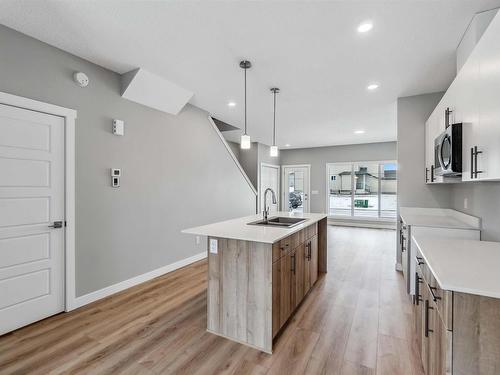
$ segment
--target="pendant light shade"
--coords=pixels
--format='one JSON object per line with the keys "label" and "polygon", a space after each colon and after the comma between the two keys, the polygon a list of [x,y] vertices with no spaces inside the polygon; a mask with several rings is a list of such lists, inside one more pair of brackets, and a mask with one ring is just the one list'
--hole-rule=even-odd
{"label": "pendant light shade", "polygon": [[270,156],[272,157],[276,157],[278,156],[279,152],[278,148],[276,144],[276,94],[279,93],[280,89],[278,88],[271,88],[271,92],[273,93],[273,109],[274,107],[273,114],[273,140],[272,145],[270,148]]}
{"label": "pendant light shade", "polygon": [[279,152],[278,149],[279,148],[275,145],[274,145],[270,147],[270,156],[273,157],[277,157]]}
{"label": "pendant light shade", "polygon": [[250,61],[242,60],[239,65],[244,71],[244,133],[241,137],[240,145],[241,149],[251,149],[251,140],[249,135],[247,135],[247,70],[252,66]]}

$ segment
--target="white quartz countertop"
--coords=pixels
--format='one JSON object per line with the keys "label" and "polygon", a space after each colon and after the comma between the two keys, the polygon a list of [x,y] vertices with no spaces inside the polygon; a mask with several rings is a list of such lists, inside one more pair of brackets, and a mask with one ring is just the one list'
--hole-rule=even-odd
{"label": "white quartz countertop", "polygon": [[462,240],[445,238],[421,236],[417,234],[413,238],[428,266],[442,289],[496,298],[500,298],[500,273],[498,269],[500,262],[500,242],[494,242],[470,240]]}
{"label": "white quartz countertop", "polygon": [[215,237],[235,239],[249,241],[267,243],[273,243],[282,239],[328,216],[326,214],[308,213],[303,214],[284,212],[274,212],[269,215],[269,218],[278,216],[283,217],[290,217],[303,218],[307,219],[305,222],[290,228],[277,227],[273,226],[247,225],[251,222],[262,219],[262,214],[255,215],[224,221],[182,230],[182,233]]}
{"label": "white quartz countertop", "polygon": [[449,209],[431,209],[407,207],[400,207],[400,216],[406,225],[410,225],[428,227],[459,229],[465,229],[480,230],[480,220],[475,217],[461,213],[457,211]]}

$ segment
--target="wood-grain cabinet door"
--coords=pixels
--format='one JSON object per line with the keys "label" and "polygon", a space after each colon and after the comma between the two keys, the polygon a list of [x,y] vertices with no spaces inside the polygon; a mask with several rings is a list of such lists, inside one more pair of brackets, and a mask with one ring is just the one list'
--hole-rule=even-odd
{"label": "wood-grain cabinet door", "polygon": [[291,300],[292,292],[291,294],[292,272],[292,258],[291,253],[289,253],[280,258],[280,260],[276,263],[280,262],[280,292],[279,290],[280,298],[280,310],[279,314],[280,318],[280,328],[286,322],[291,313]]}
{"label": "wood-grain cabinet door", "polygon": [[429,371],[430,341],[430,334],[429,329],[431,329],[429,316],[430,316],[430,293],[427,286],[424,281],[422,285],[422,294],[421,313],[422,317],[421,332],[421,356],[423,368],[426,375],[430,375]]}
{"label": "wood-grain cabinet door", "polygon": [[421,351],[422,341],[422,328],[423,318],[422,307],[424,303],[422,296],[423,278],[420,270],[417,266],[417,270],[415,276],[415,292],[414,315],[414,326],[416,334],[417,343],[417,347]]}
{"label": "wood-grain cabinet door", "polygon": [[446,329],[438,313],[436,304],[431,299],[429,302],[429,324],[430,328],[429,337],[429,375],[445,375],[445,359],[443,356],[445,352],[443,345],[443,337],[446,333]]}
{"label": "wood-grain cabinet door", "polygon": [[304,248],[304,294],[307,294],[311,287],[312,287],[311,282],[311,271],[309,255],[310,253],[310,242],[306,241]]}
{"label": "wood-grain cabinet door", "polygon": [[299,305],[303,298],[306,293],[304,283],[304,278],[306,262],[305,254],[306,254],[305,248],[305,244],[303,243],[296,248],[295,253],[295,264],[293,267],[293,273],[292,277],[295,285],[295,295],[294,308]]}
{"label": "wood-grain cabinet door", "polygon": [[311,238],[309,246],[309,252],[310,250],[309,258],[310,280],[310,284],[311,288],[314,285],[318,278],[318,236],[316,235]]}

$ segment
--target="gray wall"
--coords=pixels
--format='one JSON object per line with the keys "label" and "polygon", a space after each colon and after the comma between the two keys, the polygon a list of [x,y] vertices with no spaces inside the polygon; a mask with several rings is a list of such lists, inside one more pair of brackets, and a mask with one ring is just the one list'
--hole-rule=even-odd
{"label": "gray wall", "polygon": [[281,152],[281,165],[300,164],[311,164],[311,182],[310,191],[317,190],[317,195],[311,195],[310,206],[311,212],[323,213],[326,212],[326,164],[338,162],[392,160],[396,160],[396,142],[384,142],[377,143],[337,146],[310,148],[283,150]]}
{"label": "gray wall", "polygon": [[242,167],[255,188],[258,190],[258,184],[257,186],[258,178],[258,143],[252,141],[250,149],[240,149],[239,157],[239,161]]}
{"label": "gray wall", "polygon": [[[255,197],[207,119],[207,113],[189,104],[178,116],[169,115],[120,98],[120,79],[119,75],[0,25],[0,91],[75,109],[78,113],[76,132],[76,289],[77,297],[199,253],[205,250],[206,243],[195,246],[195,238],[179,233],[182,228],[254,213]],[[73,71],[83,71],[90,77],[90,86],[81,89],[72,82]],[[109,171],[111,167],[122,168],[122,177],[120,189],[111,189]],[[112,118],[125,120],[125,137],[116,137],[110,133]]]}
{"label": "gray wall", "polygon": [[[472,182],[470,183],[463,183],[450,186],[451,190],[451,208],[482,218],[482,228],[481,239],[488,241],[500,241],[500,182]],[[464,199],[467,198],[467,209],[464,208]]]}
{"label": "gray wall", "polygon": [[449,207],[450,203],[449,187],[445,185],[425,185],[425,122],[438,103],[444,93],[441,92],[400,98],[397,101],[397,135],[398,139],[397,148],[398,172],[398,208],[402,206],[431,207]]}

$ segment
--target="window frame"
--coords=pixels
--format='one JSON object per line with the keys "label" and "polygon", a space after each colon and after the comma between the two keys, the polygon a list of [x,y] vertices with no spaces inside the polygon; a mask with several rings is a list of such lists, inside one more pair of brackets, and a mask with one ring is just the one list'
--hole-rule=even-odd
{"label": "window frame", "polygon": [[[326,185],[325,198],[326,212],[329,219],[361,221],[374,221],[395,222],[397,218],[381,217],[381,194],[382,196],[381,187],[381,177],[383,173],[383,164],[396,164],[396,174],[398,170],[398,165],[397,160],[370,160],[368,161],[351,161],[327,162],[325,169],[325,177]],[[372,217],[354,216],[355,183],[354,172],[354,166],[361,164],[374,164],[378,163],[378,171],[379,173],[377,194],[378,204],[378,210],[377,217]],[[329,167],[336,165],[351,165],[351,215],[330,215],[330,200]],[[397,190],[396,195],[397,197]]]}

